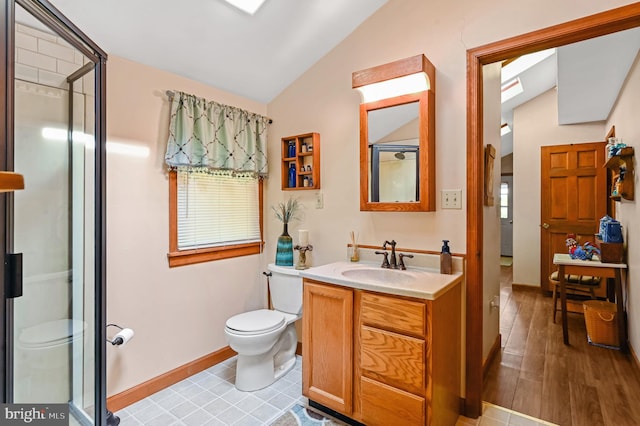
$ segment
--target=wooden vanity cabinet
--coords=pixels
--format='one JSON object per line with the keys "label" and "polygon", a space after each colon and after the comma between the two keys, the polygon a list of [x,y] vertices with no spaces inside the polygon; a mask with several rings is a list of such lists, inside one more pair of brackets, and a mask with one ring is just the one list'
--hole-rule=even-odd
{"label": "wooden vanity cabinet", "polygon": [[[305,279],[303,325],[303,394],[308,398],[367,425],[452,425],[457,421],[460,406],[461,296],[460,284],[456,285],[435,300],[419,299],[352,289]],[[312,312],[326,307],[318,301],[317,295],[337,291],[342,301],[342,312],[335,317],[335,312]],[[352,407],[345,404],[344,409],[337,409],[335,389],[346,390],[352,388]],[[333,375],[333,380],[343,380],[342,385],[332,384],[332,388],[325,387],[324,392],[318,392],[319,378],[323,375]],[[353,367],[351,376],[336,368],[336,364],[346,365],[345,358],[353,355]],[[353,334],[353,344],[351,348],[344,340],[349,332]],[[332,354],[330,362],[317,355],[324,351]],[[353,321],[350,325],[344,321],[350,311],[353,315]],[[353,306],[348,306],[348,292],[352,294]],[[331,406],[327,404],[326,394],[332,394]],[[339,401],[347,401],[346,395],[340,395]],[[308,303],[309,298],[316,298],[314,305]],[[325,319],[320,325],[312,322]],[[330,338],[332,333],[336,333],[337,339]],[[324,340],[317,340],[320,333]],[[343,330],[332,330],[341,326]],[[307,334],[309,328],[313,334]],[[319,342],[323,348],[317,348]]]}

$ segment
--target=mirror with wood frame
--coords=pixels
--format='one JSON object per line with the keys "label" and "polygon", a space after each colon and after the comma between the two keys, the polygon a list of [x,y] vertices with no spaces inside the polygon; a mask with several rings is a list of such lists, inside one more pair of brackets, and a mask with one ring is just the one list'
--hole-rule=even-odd
{"label": "mirror with wood frame", "polygon": [[[360,211],[399,211],[414,212],[435,210],[435,115],[434,111],[435,97],[435,69],[423,54],[358,72],[353,74],[353,87],[360,89],[364,86],[419,74],[426,83],[424,89],[411,93],[360,103]],[[363,98],[367,98],[363,90]]]}

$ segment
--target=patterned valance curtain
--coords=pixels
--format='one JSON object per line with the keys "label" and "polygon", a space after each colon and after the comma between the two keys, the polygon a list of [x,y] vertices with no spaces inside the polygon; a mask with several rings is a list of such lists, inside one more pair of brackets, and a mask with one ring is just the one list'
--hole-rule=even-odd
{"label": "patterned valance curtain", "polygon": [[221,104],[181,92],[174,92],[172,100],[168,143],[165,158],[167,165],[174,169],[181,169],[238,175],[267,176],[267,132],[269,118],[231,106]]}

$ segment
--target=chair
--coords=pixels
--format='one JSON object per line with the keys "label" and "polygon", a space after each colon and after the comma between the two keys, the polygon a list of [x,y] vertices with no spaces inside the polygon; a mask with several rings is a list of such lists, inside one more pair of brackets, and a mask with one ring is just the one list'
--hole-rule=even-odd
{"label": "chair", "polygon": [[[600,287],[601,279],[600,277],[573,275],[565,275],[565,289],[575,294],[583,295],[587,295],[594,299],[596,298],[594,290]],[[558,278],[558,271],[554,271],[549,277],[549,281],[552,288],[552,301],[554,309],[553,314],[553,322],[556,323],[556,312],[560,310],[557,305],[560,282]]]}

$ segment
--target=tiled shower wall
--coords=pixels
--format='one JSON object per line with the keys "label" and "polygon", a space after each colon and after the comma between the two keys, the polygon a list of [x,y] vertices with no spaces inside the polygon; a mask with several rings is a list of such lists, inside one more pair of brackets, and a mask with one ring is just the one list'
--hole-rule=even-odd
{"label": "tiled shower wall", "polygon": [[[16,48],[15,57],[15,75],[17,79],[63,89],[68,89],[67,77],[80,68],[83,64],[84,56],[70,45],[63,39],[54,35],[25,25],[16,23],[16,29],[15,44]],[[89,93],[93,93],[93,86],[92,73],[88,76],[74,83],[74,92],[86,93],[84,89]],[[87,85],[92,87],[83,87]]]}

